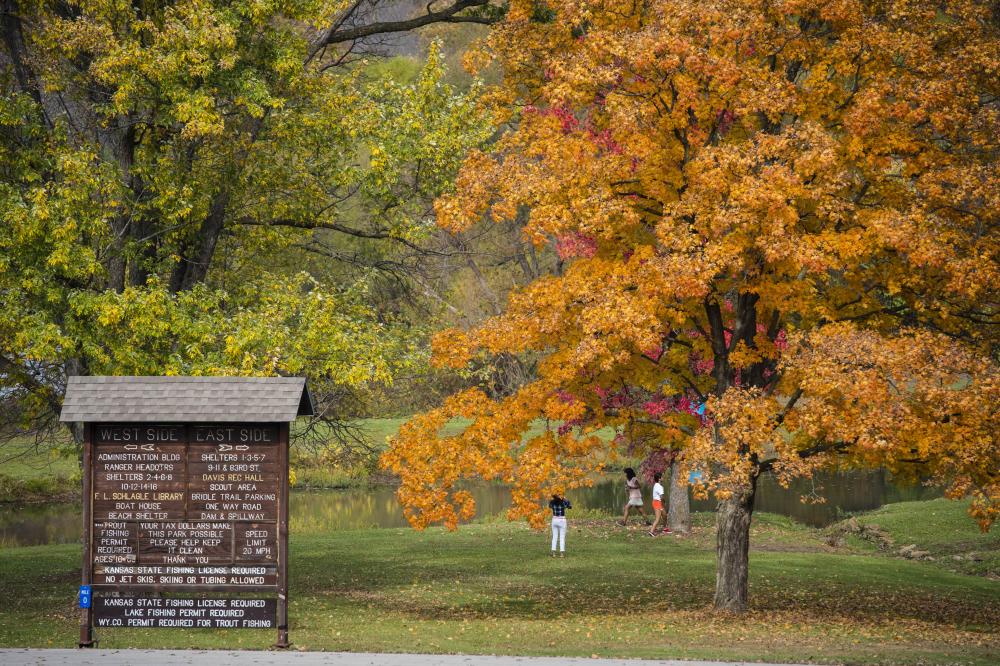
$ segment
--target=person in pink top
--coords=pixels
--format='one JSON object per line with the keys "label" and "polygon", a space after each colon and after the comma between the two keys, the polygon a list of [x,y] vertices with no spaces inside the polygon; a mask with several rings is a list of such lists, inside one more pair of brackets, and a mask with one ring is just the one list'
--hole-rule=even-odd
{"label": "person in pink top", "polygon": [[634,507],[639,513],[648,527],[650,525],[650,521],[644,511],[644,506],[640,484],[635,472],[630,466],[623,470],[626,477],[625,487],[628,495],[626,503],[624,507],[624,515],[619,524],[626,525],[631,511]]}

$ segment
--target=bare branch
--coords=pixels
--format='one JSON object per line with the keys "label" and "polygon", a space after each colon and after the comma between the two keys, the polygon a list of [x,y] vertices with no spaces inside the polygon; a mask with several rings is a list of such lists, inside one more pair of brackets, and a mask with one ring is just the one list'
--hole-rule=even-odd
{"label": "bare branch", "polygon": [[793,393],[779,414],[775,418],[776,425],[781,425],[789,412],[793,409],[796,403],[803,394],[803,389],[799,386]]}
{"label": "bare branch", "polygon": [[[823,442],[797,452],[798,458],[805,459],[824,453],[840,453],[844,451],[854,444],[853,442],[836,441],[838,442]],[[757,463],[757,467],[758,473],[770,472],[779,459],[773,458]]]}
{"label": "bare branch", "polygon": [[386,231],[368,231],[351,227],[334,222],[305,221],[290,219],[267,220],[261,221],[248,218],[244,218],[235,223],[242,226],[276,226],[296,228],[310,230],[327,229],[362,239],[389,240],[397,242],[423,254],[432,254],[442,256],[449,256],[449,254],[419,246],[411,241]]}
{"label": "bare branch", "polygon": [[489,0],[456,0],[453,4],[439,11],[431,11],[432,3],[428,4],[428,13],[407,20],[379,22],[354,27],[337,29],[329,32],[322,41],[322,45],[329,45],[356,41],[370,36],[409,31],[428,25],[438,23],[474,23],[488,25],[495,23],[498,19],[494,17],[459,15],[464,10],[475,7],[482,7],[488,5]]}

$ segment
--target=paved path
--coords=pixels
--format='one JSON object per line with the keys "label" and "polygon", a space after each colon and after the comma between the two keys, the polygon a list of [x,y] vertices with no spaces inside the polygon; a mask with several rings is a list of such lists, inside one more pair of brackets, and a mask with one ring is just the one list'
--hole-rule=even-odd
{"label": "paved path", "polygon": [[187,650],[146,650],[0,649],[0,664],[7,666],[129,666],[133,665],[198,666],[334,666],[733,666],[734,662],[682,661],[531,657],[460,655],[377,654],[372,653],[229,651]]}

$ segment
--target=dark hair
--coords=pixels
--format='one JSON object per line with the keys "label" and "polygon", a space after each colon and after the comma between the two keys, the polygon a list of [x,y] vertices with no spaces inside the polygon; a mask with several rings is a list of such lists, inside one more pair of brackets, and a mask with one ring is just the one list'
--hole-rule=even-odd
{"label": "dark hair", "polygon": [[553,494],[552,497],[552,501],[557,502],[563,501],[561,496],[557,494]]}
{"label": "dark hair", "polygon": [[662,474],[659,472],[655,473],[654,472],[653,478],[654,482],[658,482],[662,479]]}
{"label": "dark hair", "polygon": [[624,473],[626,476],[628,480],[632,480],[636,475],[634,469],[630,467],[626,467],[625,469],[624,467]]}

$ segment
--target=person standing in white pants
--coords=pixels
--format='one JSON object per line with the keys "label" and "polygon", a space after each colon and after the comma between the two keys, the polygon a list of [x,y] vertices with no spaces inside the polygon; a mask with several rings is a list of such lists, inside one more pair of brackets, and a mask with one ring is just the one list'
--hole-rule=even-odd
{"label": "person standing in white pants", "polygon": [[567,521],[565,515],[566,509],[572,508],[571,503],[567,500],[558,495],[553,495],[549,503],[549,507],[552,512],[552,521],[551,526],[552,532],[551,551],[552,557],[556,557],[558,545],[558,557],[565,557],[565,542],[567,527]]}

